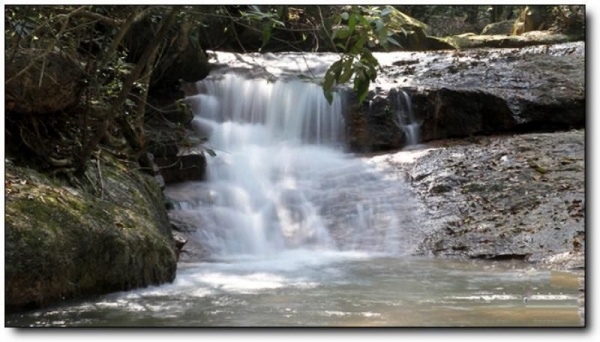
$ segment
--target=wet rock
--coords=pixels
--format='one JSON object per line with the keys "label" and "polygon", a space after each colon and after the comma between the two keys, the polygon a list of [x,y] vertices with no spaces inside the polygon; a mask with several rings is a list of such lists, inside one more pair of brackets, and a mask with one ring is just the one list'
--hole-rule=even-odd
{"label": "wet rock", "polygon": [[90,167],[85,179],[96,185],[92,191],[98,191],[97,195],[62,184],[56,179],[28,169],[14,166],[7,167],[6,176],[11,189],[6,198],[5,228],[6,308],[8,312],[42,307],[66,300],[160,284],[171,281],[175,278],[176,264],[175,247],[161,191],[151,176],[135,171],[109,156],[103,155],[101,179],[95,167]]}
{"label": "wet rock", "polygon": [[442,176],[436,179],[431,185],[429,189],[430,193],[443,193],[451,191],[456,187],[468,180],[467,178],[451,175],[446,176]]}
{"label": "wet rock", "polygon": [[[581,129],[566,132],[544,133],[492,137],[475,142],[464,140],[445,141],[432,144],[433,149],[419,157],[412,168],[408,169],[413,186],[422,199],[432,210],[432,217],[452,216],[456,218],[442,223],[422,241],[418,249],[421,254],[491,259],[521,259],[529,262],[546,263],[556,255],[563,255],[559,263],[565,266],[576,265],[585,248],[585,236],[584,140],[584,133]],[[546,172],[542,174],[534,168],[527,166],[531,163],[543,164]]]}
{"label": "wet rock", "polygon": [[419,125],[421,142],[441,139],[512,132],[564,130],[583,127],[585,123],[585,42],[577,42],[556,45],[511,49],[466,50],[458,52],[418,53],[390,55],[376,55],[381,61],[384,73],[378,77],[368,103],[361,106],[358,112],[360,120],[350,120],[347,134],[352,151],[365,151],[360,144],[368,146],[367,150],[374,151],[400,147],[406,143],[399,132],[394,134],[389,133],[398,126],[393,121],[391,93],[401,88],[411,96],[414,114]]}
{"label": "wet rock", "polygon": [[436,184],[430,188],[430,192],[433,193],[442,193],[447,192],[452,190],[452,188],[450,185],[446,184]]}
{"label": "wet rock", "polygon": [[205,180],[206,176],[206,157],[202,154],[179,154],[181,155],[155,158],[155,161],[159,168],[165,183],[168,184],[179,183],[189,181],[198,181]]}
{"label": "wet rock", "polygon": [[388,97],[386,97],[371,93],[367,101],[360,105],[358,105],[348,114],[346,127],[347,133],[347,143],[352,151],[362,152],[383,151],[397,149],[404,145],[405,137],[404,133],[398,125]]}

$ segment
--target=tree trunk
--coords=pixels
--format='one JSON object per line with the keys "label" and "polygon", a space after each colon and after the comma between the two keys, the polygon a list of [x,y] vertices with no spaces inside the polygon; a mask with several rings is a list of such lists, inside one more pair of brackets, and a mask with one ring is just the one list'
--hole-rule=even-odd
{"label": "tree trunk", "polygon": [[92,153],[105,135],[108,128],[121,113],[122,106],[129,95],[134,82],[139,78],[142,72],[147,65],[149,59],[155,53],[160,43],[167,35],[170,28],[174,23],[181,6],[174,6],[166,19],[162,22],[159,30],[155,37],[148,45],[134,68],[124,81],[122,90],[109,111],[107,116],[98,129],[93,137],[85,144],[79,157],[77,168],[77,173],[82,174],[85,170],[87,162]]}

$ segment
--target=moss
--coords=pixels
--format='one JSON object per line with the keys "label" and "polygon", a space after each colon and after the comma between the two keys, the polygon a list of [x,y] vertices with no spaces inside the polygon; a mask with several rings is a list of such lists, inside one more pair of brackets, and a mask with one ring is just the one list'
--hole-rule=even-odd
{"label": "moss", "polygon": [[[60,300],[127,289],[172,281],[175,277],[176,261],[174,246],[160,188],[151,184],[153,180],[127,168],[117,161],[102,165],[103,187],[93,192],[103,194],[101,198],[82,191],[69,189],[34,171],[12,166],[7,169],[7,179],[26,179],[25,184],[15,183],[12,192],[7,195],[5,220],[6,224],[6,307],[8,311],[44,306]],[[89,176],[93,183],[100,184],[99,179],[90,172]]]}

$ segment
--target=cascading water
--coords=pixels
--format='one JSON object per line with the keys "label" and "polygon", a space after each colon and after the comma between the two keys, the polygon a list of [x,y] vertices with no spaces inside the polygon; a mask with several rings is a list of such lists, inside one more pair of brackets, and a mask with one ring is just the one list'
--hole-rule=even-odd
{"label": "cascading water", "polygon": [[409,146],[413,146],[419,144],[419,134],[420,126],[415,117],[413,110],[412,102],[409,94],[405,91],[401,89],[391,89],[389,94],[396,118],[396,123],[405,133],[407,139],[406,144]]}
{"label": "cascading water", "polygon": [[[170,215],[196,229],[183,252],[198,248],[200,252],[178,266],[177,276],[173,283],[68,302],[55,307],[7,317],[6,326],[403,326],[580,325],[577,309],[578,288],[555,287],[552,283],[553,272],[531,270],[529,264],[482,261],[457,261],[406,256],[432,226],[425,206],[413,198],[403,176],[393,165],[422,151],[402,151],[395,154],[357,157],[343,152],[344,97],[337,93],[331,106],[326,102],[320,86],[295,79],[271,81],[222,73],[197,84],[199,93],[188,98],[196,115],[192,123],[198,134],[209,137],[208,146],[216,150],[217,157],[208,157],[208,180],[167,186],[164,193],[176,204]],[[301,57],[283,53],[276,57],[217,53],[219,58],[229,64],[261,66],[280,77],[272,65],[285,69],[306,64],[313,71],[291,70],[293,74],[322,72],[339,56],[311,54]],[[398,121],[408,126],[413,121],[409,97],[399,91],[396,95]],[[531,296],[532,309],[525,307],[522,294],[537,289]],[[419,135],[407,133],[416,144]]]}
{"label": "cascading water", "polygon": [[224,74],[198,83],[199,94],[188,98],[195,114],[194,122],[197,132],[209,136],[208,144],[216,149],[218,156],[208,161],[208,182],[194,186],[195,192],[193,204],[180,203],[179,208],[195,211],[199,217],[197,238],[218,258],[240,255],[266,255],[295,248],[329,250],[353,250],[399,254],[404,253],[403,227],[411,223],[414,215],[414,203],[401,183],[391,186],[392,181],[366,163],[343,152],[344,117],[342,113],[344,102],[342,93],[335,94],[331,105],[327,102],[319,85],[294,79],[272,82],[262,79],[249,79],[233,74]]}

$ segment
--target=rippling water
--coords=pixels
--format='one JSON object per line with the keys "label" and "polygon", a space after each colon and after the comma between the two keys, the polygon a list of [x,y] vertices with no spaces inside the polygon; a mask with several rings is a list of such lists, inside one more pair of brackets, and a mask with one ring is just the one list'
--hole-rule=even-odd
{"label": "rippling water", "polygon": [[177,278],[173,284],[108,295],[28,313],[7,317],[7,326],[179,326],[268,326],[393,326],[397,327],[458,326],[581,326],[577,308],[577,280],[573,275],[557,272],[536,270],[518,262],[459,261],[406,257],[395,258],[356,252],[320,252],[296,250],[265,257],[234,259],[215,262],[181,265]]}

